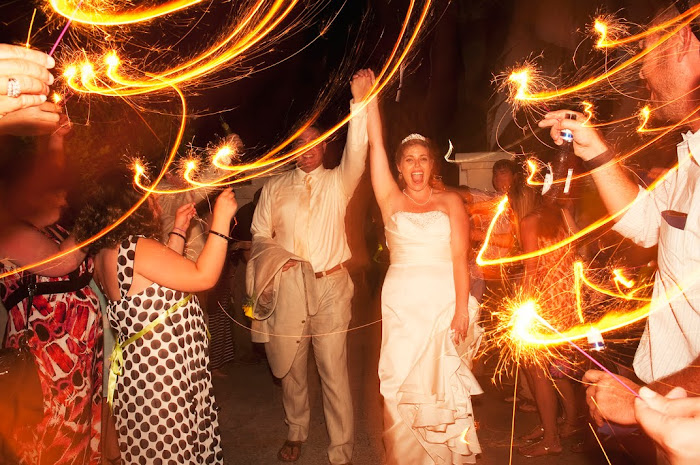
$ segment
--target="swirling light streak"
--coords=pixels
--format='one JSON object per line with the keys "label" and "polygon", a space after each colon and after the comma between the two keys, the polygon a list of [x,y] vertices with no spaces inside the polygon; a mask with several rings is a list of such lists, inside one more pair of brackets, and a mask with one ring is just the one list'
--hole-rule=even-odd
{"label": "swirling light streak", "polygon": [[[637,288],[632,289],[634,285],[634,281],[627,280],[622,274],[622,271],[618,269],[613,270],[613,281],[618,291],[616,292],[602,287],[590,281],[585,274],[583,264],[583,263],[579,261],[575,263],[575,271],[582,283],[597,292],[601,294],[620,299],[651,302],[651,298],[645,297],[635,297],[638,293],[654,285],[651,283],[647,283]],[[620,284],[627,288],[628,292],[623,292],[620,288]]]}
{"label": "swirling light streak", "polygon": [[[145,175],[145,168],[137,162],[134,166],[134,183],[145,191],[143,197],[130,209],[115,222],[98,233],[70,249],[25,266],[0,275],[0,278],[52,262],[90,244],[118,226],[140,206],[144,203],[151,193],[172,193],[177,191],[159,191],[155,188],[167,172],[175,157],[183,136],[187,114],[187,108],[184,96],[175,79],[171,79],[148,88],[147,93],[167,87],[173,88],[179,96],[182,104],[180,129],[168,157],[159,174],[149,187],[141,183],[140,178]],[[392,64],[411,19],[416,0],[412,0],[402,27],[402,33],[396,42],[390,58],[386,62],[370,92],[359,109],[349,115],[317,139],[292,152],[295,156],[320,143],[339,129],[357,112],[362,110],[389,82],[407,56],[418,37],[430,9],[431,1],[426,1],[412,33],[396,62]],[[80,64],[80,73],[77,64],[68,65],[64,73],[67,83],[74,91],[123,97],[135,94],[124,91],[125,89],[115,88],[106,83],[97,75],[94,65],[89,60]],[[263,158],[264,162],[259,162],[231,168],[240,173],[254,168],[265,168],[261,171],[243,176],[223,185],[240,182],[275,170],[287,162],[290,155],[280,158],[271,158],[273,154],[280,151],[296,137],[289,137],[285,144],[274,149]],[[109,70],[115,70],[120,64],[119,56],[113,51],[105,55],[105,64]],[[226,62],[219,58],[197,69],[200,76]],[[280,23],[296,2],[292,2],[282,17],[277,18],[265,32],[271,31],[274,26]],[[197,167],[188,163],[187,170],[190,174]],[[300,134],[304,127],[312,124],[310,119],[295,135]],[[79,73],[80,85],[75,81]],[[219,163],[219,157],[215,156],[214,162]],[[268,12],[267,18],[271,17],[274,12]],[[282,5],[279,0],[274,5]],[[97,82],[104,82],[102,87]],[[259,42],[259,38],[251,42]]]}
{"label": "swirling light streak", "polygon": [[[359,112],[389,84],[412,49],[418,39],[428,15],[432,2],[426,1],[410,36],[404,42],[404,37],[410,24],[415,6],[415,0],[411,0],[400,32],[393,49],[381,70],[377,75],[375,82],[369,93],[350,114],[315,139],[279,157],[274,157],[292,143],[306,128],[312,124],[313,118],[309,119],[304,125],[283,142],[256,161],[251,163],[227,166],[214,159],[214,163],[218,168],[232,172],[212,181],[206,183],[196,182],[192,183],[192,172],[188,173],[187,181],[191,183],[191,187],[172,190],[161,190],[145,186],[135,177],[135,182],[141,189],[148,189],[153,193],[164,194],[189,191],[201,187],[222,187],[252,179],[271,172],[295,159],[303,153],[321,143],[331,136],[346,124],[353,116]],[[255,173],[231,179],[234,175],[255,170],[262,170]],[[400,44],[405,44],[401,51]]]}
{"label": "swirling light streak", "polygon": [[134,10],[121,13],[114,13],[104,1],[88,1],[84,2],[84,7],[80,9],[76,8],[77,1],[61,0],[50,0],[50,5],[53,10],[72,21],[78,23],[93,26],[114,26],[141,23],[188,8],[202,2],[202,0],[174,0],[161,5],[148,8],[139,8]]}
{"label": "swirling light streak", "polygon": [[[299,2],[299,0],[276,0],[254,27],[238,40],[232,43],[233,39],[247,27],[263,5],[264,1],[260,0],[238,24],[231,33],[208,50],[198,56],[168,70],[160,73],[140,72],[146,77],[140,78],[120,74],[121,61],[112,50],[105,55],[106,67],[98,69],[113,83],[107,86],[86,85],[84,80],[80,80],[82,85],[76,85],[74,81],[69,81],[68,85],[77,92],[98,94],[105,96],[130,96],[141,95],[164,89],[172,85],[181,86],[188,83],[196,83],[201,86],[201,78],[218,70],[224,65],[228,64],[267,38],[289,15]],[[88,78],[94,78],[94,70]],[[285,2],[287,6],[283,9]]]}
{"label": "swirling light streak", "polygon": [[594,30],[600,34],[596,47],[601,48],[611,48],[638,42],[645,38],[666,30],[678,21],[692,21],[700,15],[700,4],[690,8],[685,12],[665,22],[649,28],[642,32],[631,36],[626,36],[620,39],[608,40],[607,36],[610,29],[622,36],[627,30],[619,24],[610,25],[610,22],[604,18],[599,18],[595,21]]}
{"label": "swirling light streak", "polygon": [[[637,41],[656,33],[663,34],[660,38],[635,55],[602,74],[585,80],[573,86],[551,90],[542,90],[535,92],[530,92],[531,83],[529,76],[536,72],[533,68],[520,69],[510,75],[516,74],[518,79],[507,79],[511,84],[511,101],[519,104],[538,102],[544,102],[573,94],[605,81],[639,61],[668,40],[679,31],[690,24],[700,13],[700,3],[681,15],[676,17],[662,24],[636,35],[625,38],[624,43]],[[614,41],[610,44],[620,44],[624,41]]]}
{"label": "swirling light streak", "polygon": [[509,304],[504,314],[509,316],[505,317],[506,324],[510,329],[508,333],[509,343],[522,350],[535,350],[539,348],[557,345],[586,338],[593,328],[603,334],[619,329],[642,320],[658,309],[668,305],[675,299],[684,296],[686,290],[697,284],[700,277],[699,269],[665,293],[644,305],[631,311],[623,311],[615,310],[608,312],[599,320],[595,322],[577,325],[565,330],[557,329],[558,335],[547,331],[543,331],[540,322],[536,323],[538,316],[537,309],[539,305],[535,299],[529,298],[514,301]]}

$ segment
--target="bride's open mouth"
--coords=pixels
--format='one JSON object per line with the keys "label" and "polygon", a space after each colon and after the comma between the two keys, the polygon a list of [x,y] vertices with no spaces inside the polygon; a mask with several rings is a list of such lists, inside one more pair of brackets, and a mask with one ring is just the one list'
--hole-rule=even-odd
{"label": "bride's open mouth", "polygon": [[416,171],[411,173],[411,180],[415,183],[420,185],[423,181],[424,177],[424,173],[421,171]]}

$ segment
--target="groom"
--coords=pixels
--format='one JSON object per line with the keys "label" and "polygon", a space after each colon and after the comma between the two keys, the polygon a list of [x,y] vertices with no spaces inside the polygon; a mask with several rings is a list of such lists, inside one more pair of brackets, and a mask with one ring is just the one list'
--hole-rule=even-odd
{"label": "groom", "polygon": [[[271,180],[264,187],[250,228],[253,234],[252,257],[248,270],[249,280],[261,281],[259,275],[274,266],[265,262],[265,257],[275,257],[280,268],[273,267],[281,276],[274,280],[282,290],[290,288],[284,278],[285,273],[297,282],[292,288],[305,290],[299,299],[278,297],[273,316],[264,321],[269,338],[265,348],[274,375],[281,378],[286,423],[289,427],[287,439],[277,455],[280,461],[290,462],[298,460],[301,453],[301,446],[308,436],[310,414],[307,384],[307,365],[309,350],[313,349],[322,386],[324,412],[330,439],[328,454],[331,464],[351,464],[354,439],[353,413],[347,366],[346,333],[351,316],[352,283],[344,264],[352,257],[346,240],[344,219],[347,205],[364,171],[368,144],[365,109],[350,119],[345,150],[340,165],[331,171],[322,166],[326,143],[318,144],[304,152],[297,160],[297,168]],[[356,72],[351,82],[352,100],[351,111],[366,96],[372,86],[370,74],[366,69]],[[320,136],[321,131],[311,126],[303,132],[295,142],[295,147],[303,147]],[[299,337],[274,337],[293,334]]]}

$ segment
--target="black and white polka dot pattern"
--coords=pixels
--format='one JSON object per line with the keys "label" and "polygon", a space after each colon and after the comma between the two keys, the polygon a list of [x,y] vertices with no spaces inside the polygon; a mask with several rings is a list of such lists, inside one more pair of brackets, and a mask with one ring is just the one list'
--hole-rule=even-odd
{"label": "black and white polka dot pattern", "polygon": [[[203,313],[196,296],[192,296],[189,302],[179,308],[151,331],[125,348],[122,376],[118,378],[113,406],[123,462],[129,464],[223,464],[218,421],[208,363],[208,344]],[[185,293],[154,284],[135,295],[127,296],[132,281],[137,237],[132,236],[121,244],[118,256],[118,275],[121,297],[119,302],[110,302],[108,313],[110,324],[117,332],[120,343],[141,330],[165,311],[185,297]]]}

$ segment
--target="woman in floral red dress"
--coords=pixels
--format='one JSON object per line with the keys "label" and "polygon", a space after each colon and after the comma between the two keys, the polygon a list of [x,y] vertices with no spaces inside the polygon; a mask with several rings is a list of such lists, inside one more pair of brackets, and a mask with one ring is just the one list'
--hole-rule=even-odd
{"label": "woman in floral red dress", "polygon": [[[17,347],[19,336],[27,325],[27,313],[31,334],[27,341],[35,360],[43,394],[44,416],[37,425],[16,427],[10,431],[4,431],[0,440],[7,456],[0,458],[3,463],[76,465],[100,463],[100,430],[102,399],[102,328],[98,297],[89,286],[93,265],[84,252],[76,251],[58,260],[4,277],[0,282],[0,296],[9,313],[3,347]],[[65,191],[38,172],[57,174],[57,167],[51,166],[57,159],[45,155],[47,148],[27,147],[25,142],[15,140],[17,150],[12,152],[13,158],[1,171],[8,176],[0,182],[2,205],[0,212],[0,274],[35,263],[75,244],[63,229],[52,225],[58,220],[65,201]],[[31,274],[36,277],[37,291],[28,312],[27,285]],[[59,128],[49,140],[48,151],[55,150],[67,130]],[[45,154],[40,159],[35,153]]]}

